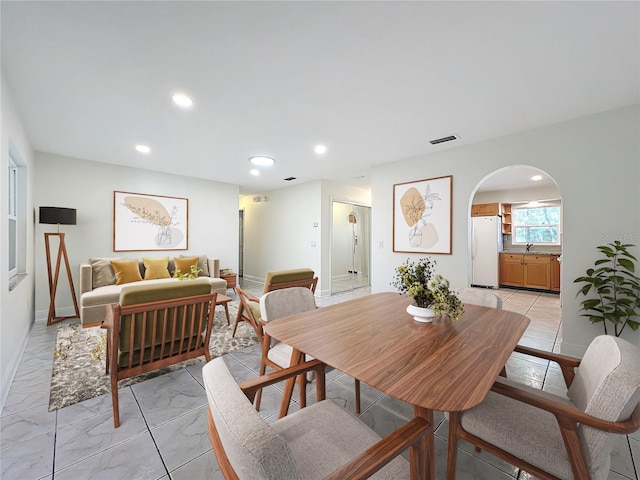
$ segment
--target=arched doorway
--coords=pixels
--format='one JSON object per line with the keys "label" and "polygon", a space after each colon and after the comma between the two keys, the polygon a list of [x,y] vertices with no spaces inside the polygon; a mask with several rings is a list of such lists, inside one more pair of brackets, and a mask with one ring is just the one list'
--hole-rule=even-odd
{"label": "arched doorway", "polygon": [[[509,287],[560,292],[560,274],[562,247],[562,201],[559,188],[551,176],[536,167],[524,165],[514,165],[494,171],[479,182],[469,199],[469,284],[488,288]],[[491,217],[495,219],[493,226],[487,227]]]}

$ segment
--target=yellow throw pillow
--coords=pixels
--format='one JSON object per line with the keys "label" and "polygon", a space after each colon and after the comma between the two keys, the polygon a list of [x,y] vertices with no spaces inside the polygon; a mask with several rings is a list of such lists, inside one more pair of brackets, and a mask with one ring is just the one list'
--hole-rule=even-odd
{"label": "yellow throw pillow", "polygon": [[169,257],[157,258],[144,258],[143,256],[143,261],[145,269],[144,279],[147,280],[153,279],[170,278],[170,275],[168,269],[168,261]]}
{"label": "yellow throw pillow", "polygon": [[142,280],[138,265],[138,260],[134,259],[130,260],[120,261],[111,260],[111,264],[116,275],[116,285],[134,282]]}
{"label": "yellow throw pillow", "polygon": [[[197,267],[199,258],[197,257],[174,257],[175,270],[180,270],[180,273],[184,275],[191,273],[191,266],[194,265]],[[175,273],[172,275],[175,277]]]}

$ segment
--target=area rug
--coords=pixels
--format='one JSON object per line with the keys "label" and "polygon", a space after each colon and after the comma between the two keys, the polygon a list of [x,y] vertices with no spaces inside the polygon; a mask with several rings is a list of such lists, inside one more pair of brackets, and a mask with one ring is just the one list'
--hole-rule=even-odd
{"label": "area rug", "polygon": [[[106,350],[106,331],[100,327],[84,328],[79,324],[71,324],[58,327],[50,392],[49,412],[110,392],[110,378],[105,372]],[[238,304],[229,302],[231,325],[227,326],[226,317],[222,309],[216,309],[210,342],[210,351],[212,358],[250,346],[258,342],[254,329],[244,321],[239,324],[235,337],[231,336]],[[119,381],[119,389],[157,376],[205,361],[204,357],[189,360],[144,374]]]}

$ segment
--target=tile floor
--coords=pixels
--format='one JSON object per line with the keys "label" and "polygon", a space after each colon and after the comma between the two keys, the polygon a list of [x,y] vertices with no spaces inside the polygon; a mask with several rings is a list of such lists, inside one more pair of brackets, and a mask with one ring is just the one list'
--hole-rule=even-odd
{"label": "tile floor", "polygon": [[[106,395],[48,413],[49,389],[56,329],[36,321],[0,419],[0,478],[7,480],[151,479],[174,480],[221,479],[208,436],[206,424],[206,395],[201,383],[201,364],[184,369],[120,390],[121,428],[113,429],[110,395]],[[559,296],[512,290],[498,290],[505,308],[528,315],[532,321],[520,343],[549,350],[556,348],[560,323]],[[412,416],[412,407],[363,385],[361,419],[381,435],[388,434]],[[462,445],[458,460],[458,479],[531,479],[529,475],[485,453],[478,454],[468,445]],[[531,361],[515,353],[507,364],[508,376],[547,390],[563,391],[560,370],[540,361]],[[637,479],[640,468],[640,433],[629,437],[619,436],[615,439],[610,480]],[[327,379],[327,395],[354,412],[353,380],[337,372],[332,372]],[[257,345],[228,355],[238,379],[255,377],[259,366],[259,349]],[[447,422],[443,414],[436,414],[436,450],[438,479],[445,477]],[[261,414],[269,420],[276,419],[281,393],[275,386],[264,392]],[[368,287],[318,300],[319,307],[369,293]],[[260,294],[262,286],[254,282],[244,282],[243,287]]]}

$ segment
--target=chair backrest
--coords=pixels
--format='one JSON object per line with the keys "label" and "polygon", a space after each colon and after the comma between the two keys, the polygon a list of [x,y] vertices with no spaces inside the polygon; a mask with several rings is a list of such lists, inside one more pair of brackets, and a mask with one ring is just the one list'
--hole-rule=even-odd
{"label": "chair backrest", "polygon": [[204,365],[202,372],[210,410],[213,421],[212,443],[216,444],[214,434],[220,440],[215,452],[222,470],[230,466],[239,478],[256,479],[270,479],[275,480],[300,478],[292,453],[284,439],[263,419],[240,389],[233,376],[224,357],[219,357]]}
{"label": "chair backrest", "polygon": [[[316,307],[314,294],[310,289],[302,287],[290,287],[292,288],[281,289],[272,291],[265,294],[261,297],[260,302],[261,321],[266,322],[298,313],[315,309]],[[271,337],[270,340],[270,346],[275,345],[279,341]]]}
{"label": "chair backrest", "polygon": [[462,303],[477,305],[498,309],[502,309],[502,301],[501,297],[490,291],[485,289],[462,287],[453,289]]}
{"label": "chair backrest", "polygon": [[287,289],[275,290],[267,293],[262,296],[260,300],[260,309],[262,322],[266,322],[291,315],[315,309],[316,307],[315,298],[312,292],[308,288],[300,287],[292,287]]}
{"label": "chair backrest", "polygon": [[[141,285],[127,285],[122,287],[117,308],[118,316],[118,365],[124,367],[140,362],[141,349],[145,351],[145,363],[155,357],[166,357],[200,347],[204,339],[208,325],[208,317],[212,302],[211,283],[205,279],[183,281],[148,283]],[[174,300],[175,307],[166,303]]]}
{"label": "chair backrest", "polygon": [[[587,349],[568,392],[568,396],[577,407],[588,414],[607,421],[622,421],[628,419],[640,400],[640,351],[632,344],[622,339],[607,335],[602,335],[595,338]],[[609,461],[611,448],[610,433],[580,425],[580,430],[585,443],[585,450],[588,466]]]}
{"label": "chair backrest", "polygon": [[307,268],[301,268],[297,269],[292,269],[268,272],[265,278],[265,284],[263,293],[278,289],[294,287],[305,287],[310,289],[315,293],[317,282],[317,277],[314,277],[314,270]]}

